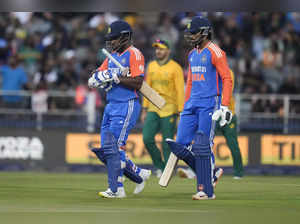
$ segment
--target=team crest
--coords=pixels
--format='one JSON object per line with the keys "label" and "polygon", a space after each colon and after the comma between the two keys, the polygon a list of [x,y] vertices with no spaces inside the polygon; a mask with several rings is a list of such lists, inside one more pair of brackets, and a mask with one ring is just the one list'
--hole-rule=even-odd
{"label": "team crest", "polygon": [[201,62],[205,64],[207,60],[206,55],[205,55],[201,58]]}
{"label": "team crest", "polygon": [[126,63],[126,59],[124,57],[121,61],[122,64],[124,65]]}

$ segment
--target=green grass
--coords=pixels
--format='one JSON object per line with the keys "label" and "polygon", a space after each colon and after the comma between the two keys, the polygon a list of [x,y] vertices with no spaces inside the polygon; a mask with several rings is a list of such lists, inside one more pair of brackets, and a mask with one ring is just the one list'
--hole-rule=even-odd
{"label": "green grass", "polygon": [[106,224],[117,223],[143,224],[148,223],[158,224],[179,223],[183,224],[198,223],[247,224],[270,223],[291,224],[300,222],[300,177],[246,177],[241,180],[234,180],[229,176],[223,176],[216,189],[216,200],[202,201],[194,201],[190,198],[195,191],[195,180],[173,178],[168,188],[163,189],[157,184],[158,179],[153,177],[148,181],[144,192],[136,196],[132,194],[135,185],[128,180],[124,181],[128,198],[122,199],[107,199],[97,198],[96,191],[107,189],[106,175],[102,174],[31,173],[25,172],[14,173],[0,172],[0,224],[24,223],[29,224],[66,224],[81,223],[85,224],[96,223]]}

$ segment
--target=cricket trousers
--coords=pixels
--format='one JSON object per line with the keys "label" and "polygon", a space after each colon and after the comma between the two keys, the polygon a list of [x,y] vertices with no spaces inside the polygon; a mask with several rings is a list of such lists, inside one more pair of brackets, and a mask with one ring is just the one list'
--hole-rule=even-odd
{"label": "cricket trousers", "polygon": [[236,115],[234,115],[230,124],[225,125],[224,127],[220,127],[219,123],[218,125],[217,123],[216,130],[221,132],[225,138],[228,146],[231,152],[232,158],[233,158],[233,162],[234,176],[237,176],[242,177],[243,175],[243,168],[242,159],[238,142],[237,127],[236,128],[237,119]]}
{"label": "cricket trousers", "polygon": [[[143,141],[146,148],[152,159],[154,167],[163,171],[167,162],[171,151],[168,145],[164,139],[169,138],[173,139],[176,129],[176,125],[177,115],[175,114],[165,117],[161,117],[155,112],[148,112],[145,121],[143,128]],[[162,145],[163,159],[160,151],[157,146],[155,140],[155,135],[161,131],[163,139],[162,141]]]}

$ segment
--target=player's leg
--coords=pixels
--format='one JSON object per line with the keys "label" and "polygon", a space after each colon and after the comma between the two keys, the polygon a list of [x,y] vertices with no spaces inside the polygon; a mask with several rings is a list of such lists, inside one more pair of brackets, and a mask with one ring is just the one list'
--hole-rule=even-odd
{"label": "player's leg", "polygon": [[99,195],[105,197],[117,197],[121,196],[122,197],[124,195],[119,195],[117,194],[118,188],[117,180],[121,165],[120,163],[120,159],[118,151],[118,148],[115,139],[113,135],[109,130],[109,124],[110,126],[109,117],[109,107],[106,107],[104,111],[101,127],[101,149],[93,149],[94,154],[95,153],[99,160],[103,162],[107,167],[108,173],[108,181],[109,189],[108,187],[107,191],[101,192],[99,192]]}
{"label": "player's leg", "polygon": [[[140,113],[141,107],[137,99],[133,100],[131,100],[127,103],[118,104],[116,107],[118,107],[118,110],[113,110],[115,111],[113,114],[110,129],[111,130],[113,131],[115,136],[118,136],[118,142],[119,150],[122,152],[127,140],[130,131],[135,125],[138,119]],[[138,167],[127,157],[125,157],[126,159],[126,163],[129,168],[135,172],[135,174],[142,178],[142,182],[138,182],[134,181],[137,183],[137,187],[141,187],[141,185],[144,185],[144,181],[149,178],[150,174],[151,176],[151,171],[142,169]]]}
{"label": "player's leg", "polygon": [[[137,174],[137,169],[132,166],[134,165],[131,160],[126,160],[126,166],[124,170],[124,175],[132,181],[136,183],[141,184],[143,181],[142,177]],[[92,150],[96,155],[98,159],[106,165],[106,159],[105,161],[103,150],[100,148],[93,148]]]}
{"label": "player's leg", "polygon": [[108,182],[109,188],[107,191],[103,192],[99,192],[99,195],[103,197],[119,197],[118,192],[118,187],[123,187],[123,186],[120,182],[120,176],[122,176],[121,169],[120,155],[119,152],[117,142],[115,138],[111,132],[107,131],[103,133],[101,133],[101,149],[103,150],[104,158],[106,162],[108,174]]}
{"label": "player's leg", "polygon": [[202,101],[204,107],[200,107],[197,111],[198,121],[198,127],[197,132],[194,139],[194,144],[192,150],[195,156],[195,165],[197,180],[197,189],[198,193],[193,196],[193,200],[210,199],[215,198],[214,194],[213,183],[213,173],[214,167],[212,155],[212,150],[214,134],[215,123],[212,119],[212,115],[214,111],[218,108],[219,104],[218,97],[207,99]]}
{"label": "player's leg", "polygon": [[194,170],[195,170],[195,159],[192,152],[191,151],[191,143],[193,139],[195,131],[197,128],[197,118],[195,114],[187,113],[183,112],[180,117],[179,125],[178,125],[176,141],[172,139],[166,139],[166,141],[169,145],[171,150],[178,158],[183,160],[190,167]]}
{"label": "player's leg", "polygon": [[164,159],[164,164],[166,165],[167,162],[171,151],[169,146],[165,140],[168,138],[170,139],[174,138],[174,136],[176,129],[176,125],[177,117],[175,114],[170,116],[162,118],[161,119],[161,130],[163,139],[162,144],[163,153]]}
{"label": "player's leg", "polygon": [[162,159],[160,151],[156,145],[155,140],[155,135],[159,132],[160,126],[160,121],[161,119],[156,112],[148,112],[145,121],[143,128],[143,141],[146,148],[153,162],[153,164],[156,169],[163,170],[165,165]]}
{"label": "player's leg", "polygon": [[212,198],[214,193],[213,189],[212,176],[213,178],[212,171],[213,171],[211,159],[211,153],[209,137],[204,133],[202,132],[198,132],[195,137],[194,144],[192,149],[195,156],[195,166],[197,181],[197,189],[198,193],[192,197],[194,198],[192,199],[199,199],[197,200]]}
{"label": "player's leg", "polygon": [[243,175],[243,170],[242,157],[241,155],[239,146],[238,141],[237,129],[236,125],[237,119],[235,114],[232,119],[231,123],[222,128],[222,132],[226,140],[228,146],[231,152],[233,160],[234,176],[237,177],[242,177]]}

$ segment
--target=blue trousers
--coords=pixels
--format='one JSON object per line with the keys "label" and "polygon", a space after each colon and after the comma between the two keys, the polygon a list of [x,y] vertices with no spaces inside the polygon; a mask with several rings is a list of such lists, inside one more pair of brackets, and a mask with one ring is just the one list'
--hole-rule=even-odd
{"label": "blue trousers", "polygon": [[219,97],[218,96],[214,97],[211,97],[194,100],[190,99],[185,103],[183,112],[180,115],[180,119],[177,132],[176,142],[187,146],[191,144],[194,138],[196,133],[202,133],[210,137],[210,142],[211,148],[213,145],[213,141],[215,129],[215,123],[212,119],[212,115],[220,106]]}
{"label": "blue trousers", "polygon": [[[140,168],[136,167],[126,156],[125,151],[121,150],[122,146],[125,146],[130,131],[135,125],[140,114],[141,106],[138,99],[133,99],[125,102],[109,102],[105,108],[103,116],[102,124],[101,129],[101,139],[104,139],[107,133],[111,133],[119,151],[119,155],[115,155],[106,160],[107,162],[108,174],[109,186],[114,193],[118,187],[123,187],[123,179],[124,171],[127,162],[136,173],[137,176],[140,172]],[[105,148],[105,144],[111,145],[102,141],[101,142],[101,149]]]}
{"label": "blue trousers", "polygon": [[[141,110],[141,106],[138,99],[133,99],[126,102],[111,102],[107,104],[104,111],[102,123],[101,128],[101,133],[108,131],[112,133],[117,141],[119,147],[124,146],[128,137],[130,131],[135,125],[138,119]],[[102,134],[101,137],[102,139]]]}

